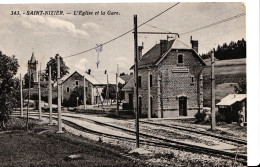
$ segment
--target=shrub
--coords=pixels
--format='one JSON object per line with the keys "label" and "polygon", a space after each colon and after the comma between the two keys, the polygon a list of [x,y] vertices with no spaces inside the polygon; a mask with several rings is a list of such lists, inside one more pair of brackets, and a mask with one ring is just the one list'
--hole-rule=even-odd
{"label": "shrub", "polygon": [[217,124],[219,122],[225,122],[225,116],[219,112],[217,110],[216,112],[216,116],[215,114]]}
{"label": "shrub", "polygon": [[195,115],[195,123],[199,123],[204,121],[206,117],[206,115],[207,115],[205,111],[201,111],[203,112],[197,112]]}
{"label": "shrub", "polygon": [[[225,120],[225,116],[222,114],[217,110],[216,112],[215,110],[215,115],[216,123],[223,122],[227,121]],[[212,118],[211,117],[211,112],[207,114],[210,114],[208,115],[208,119],[205,119],[204,123],[211,123]]]}
{"label": "shrub", "polygon": [[131,110],[132,109],[132,105],[131,107],[129,103],[123,103],[122,108],[124,110]]}

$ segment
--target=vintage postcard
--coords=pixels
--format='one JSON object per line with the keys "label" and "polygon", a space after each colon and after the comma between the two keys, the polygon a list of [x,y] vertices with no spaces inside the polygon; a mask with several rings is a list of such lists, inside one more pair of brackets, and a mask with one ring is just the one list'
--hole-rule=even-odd
{"label": "vintage postcard", "polygon": [[44,4],[0,4],[0,134],[1,138],[0,149],[0,166],[243,166],[247,165],[247,124],[248,120],[247,103],[247,65],[246,4],[241,2],[171,2],[157,3],[96,3]]}

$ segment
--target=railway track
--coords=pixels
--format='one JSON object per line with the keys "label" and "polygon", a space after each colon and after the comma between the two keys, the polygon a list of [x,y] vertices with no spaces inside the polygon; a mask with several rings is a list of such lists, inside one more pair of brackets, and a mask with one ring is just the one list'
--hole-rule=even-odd
{"label": "railway track", "polygon": [[[225,157],[226,156],[232,159],[237,159],[237,161],[242,163],[244,165],[248,164],[247,163],[247,157],[246,155],[238,154],[226,151],[209,148],[181,142],[174,140],[161,137],[157,136],[150,135],[145,133],[139,133],[140,136],[147,138],[147,140],[140,140],[143,142],[154,145],[158,146],[162,146],[166,147],[175,148],[187,151],[199,153],[203,153],[208,155]],[[63,115],[63,117],[77,118],[100,125],[120,130],[126,132],[131,133],[129,134],[135,135],[136,133],[135,131],[125,128],[94,120],[86,118],[82,118],[78,116],[69,116]],[[133,141],[135,141],[135,139],[130,138],[126,138],[109,134],[106,134],[98,132],[93,132],[93,130],[86,130],[89,132],[98,134],[104,136],[116,137],[121,139],[125,139]],[[79,125],[74,122],[63,119],[65,122],[75,126],[79,126],[84,129],[88,129]],[[153,141],[150,140],[153,139]]]}
{"label": "railway track", "polygon": [[141,121],[140,119],[140,122],[152,125],[164,127],[176,129],[189,132],[193,133],[200,134],[216,138],[224,140],[233,142],[239,144],[247,145],[247,142],[244,140],[242,140],[230,137],[227,138],[227,137],[222,136],[210,133],[204,131],[196,130],[191,129],[183,126],[175,125],[169,125],[158,123],[146,121]]}
{"label": "railway track", "polygon": [[[195,145],[181,142],[157,136],[155,136],[143,133],[138,134],[144,138],[139,140],[141,143],[145,143],[148,145],[155,146],[159,146],[167,148],[172,148],[195,153],[201,153],[213,156],[221,157],[227,159],[232,159],[243,164],[243,165],[247,165],[247,156],[245,155],[230,152],[226,151],[209,148]],[[101,136],[105,136],[114,139],[122,140],[126,140],[131,142],[135,142],[135,138],[124,137],[106,133],[104,133],[97,131],[89,129],[70,120],[66,119],[66,117],[73,118],[81,119],[96,124],[116,129],[135,135],[136,133],[135,131],[125,128],[120,127],[113,125],[90,119],[86,118],[82,118],[78,116],[73,116],[63,115],[63,123],[74,128],[83,132],[89,133]],[[50,117],[47,115],[43,115],[43,117]],[[53,118],[57,120],[57,116],[53,116],[55,117]]]}

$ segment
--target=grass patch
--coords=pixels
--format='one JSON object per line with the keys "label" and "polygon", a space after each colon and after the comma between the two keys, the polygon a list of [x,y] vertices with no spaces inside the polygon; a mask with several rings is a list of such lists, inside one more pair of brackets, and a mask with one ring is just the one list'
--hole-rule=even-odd
{"label": "grass patch", "polygon": [[[133,162],[131,158],[128,158],[123,155],[126,151],[121,148],[104,143],[100,143],[84,138],[76,136],[67,132],[63,134],[57,134],[57,126],[37,125],[38,121],[34,120],[30,120],[31,130],[30,132],[23,131],[25,129],[18,126],[24,126],[26,119],[18,118],[12,118],[8,124],[9,130],[16,130],[8,133],[0,133],[1,142],[0,143],[0,166],[70,166],[75,166],[79,167],[84,166],[144,166],[142,162],[137,161]],[[74,154],[80,154],[82,158],[75,160],[67,161],[66,157]],[[38,132],[42,131],[48,129],[45,133],[38,134]],[[16,131],[20,129],[22,129],[22,131]]]}
{"label": "grass patch", "polygon": [[[6,124],[6,130],[25,130],[26,128],[26,118],[17,118],[11,117]],[[34,130],[38,125],[37,126],[38,121],[36,120],[29,119],[28,124],[28,129],[30,130]]]}

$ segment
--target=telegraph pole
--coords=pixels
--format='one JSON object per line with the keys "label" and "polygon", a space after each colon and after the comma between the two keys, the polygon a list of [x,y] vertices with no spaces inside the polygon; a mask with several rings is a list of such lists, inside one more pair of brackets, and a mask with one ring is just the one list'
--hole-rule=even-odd
{"label": "telegraph pole", "polygon": [[136,147],[139,148],[139,113],[138,102],[139,104],[138,99],[139,101],[138,96],[138,47],[137,30],[137,15],[134,15],[134,48],[135,64],[135,102],[136,106],[135,104],[136,121]]}
{"label": "telegraph pole", "polygon": [[107,104],[108,106],[109,96],[109,87],[108,76],[108,72],[106,70],[107,80],[107,87],[106,94]]}
{"label": "telegraph pole", "polygon": [[118,65],[117,63],[117,67],[116,80],[116,111],[118,116],[119,114],[119,104],[118,100],[119,102],[119,98],[118,95],[119,97],[118,92],[119,91],[118,84],[118,76],[119,74]]}
{"label": "telegraph pole", "polygon": [[27,110],[27,114],[26,127],[26,131],[28,131],[28,127],[29,117],[29,108],[30,96],[30,92],[31,78],[30,65],[29,66],[28,72],[29,74],[29,83],[28,96]]}
{"label": "telegraph pole", "polygon": [[215,112],[215,81],[214,66],[215,61],[214,58],[214,49],[211,54],[211,113],[212,111],[211,116],[212,120],[211,129],[214,130],[216,129],[216,125]]}
{"label": "telegraph pole", "polygon": [[56,133],[63,133],[62,129],[62,125],[61,110],[61,83],[60,78],[61,80],[60,75],[60,58],[59,54],[55,55],[57,56],[57,76],[58,92],[58,132]]}
{"label": "telegraph pole", "polygon": [[86,93],[85,80],[85,76],[83,76],[83,85],[84,89],[83,93],[84,92],[83,99],[84,103],[83,101],[84,105],[84,109],[86,109]]}
{"label": "telegraph pole", "polygon": [[38,76],[38,92],[39,98],[38,96],[39,105],[38,103],[39,115],[39,119],[40,121],[42,116],[40,115],[42,114],[41,111],[42,113],[41,108],[41,90],[40,86],[41,72],[41,64],[40,66],[40,70]]}
{"label": "telegraph pole", "polygon": [[49,113],[50,111],[49,118],[49,124],[52,125],[53,125],[52,120],[52,88],[51,79],[52,81],[51,77],[52,79],[51,74],[51,66],[49,66],[49,75],[48,82],[49,90],[48,101],[49,105],[48,103],[49,107]]}
{"label": "telegraph pole", "polygon": [[22,118],[23,116],[23,98],[22,85],[23,84],[22,79],[21,72],[20,75],[20,101],[21,101],[20,105],[21,113],[20,114]]}
{"label": "telegraph pole", "polygon": [[150,88],[151,83],[149,82],[151,82],[150,79],[150,74],[151,72],[150,71],[152,70],[148,69],[148,120],[152,119],[151,118],[151,99],[150,101],[151,97]]}

